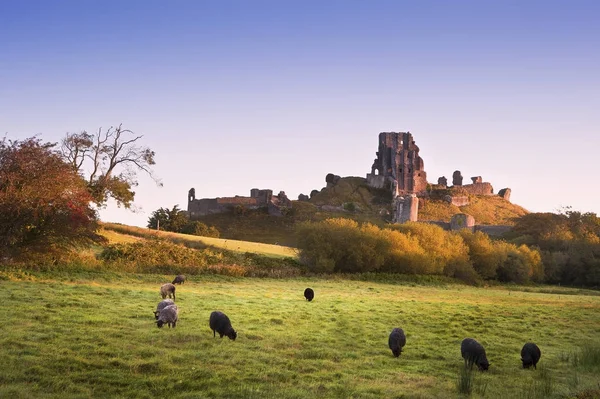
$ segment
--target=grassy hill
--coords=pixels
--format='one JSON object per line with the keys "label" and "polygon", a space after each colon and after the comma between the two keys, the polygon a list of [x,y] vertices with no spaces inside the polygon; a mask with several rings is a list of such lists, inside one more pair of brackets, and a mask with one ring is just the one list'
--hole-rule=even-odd
{"label": "grassy hill", "polygon": [[[293,210],[284,217],[269,216],[265,210],[248,211],[243,214],[226,213],[203,216],[200,220],[208,225],[216,226],[224,238],[284,245],[292,247],[296,246],[295,227],[297,223],[304,221],[318,221],[333,217],[344,217],[363,222],[369,222],[381,226],[390,222],[392,209],[391,205],[392,195],[387,191],[368,187],[365,179],[360,177],[344,177],[332,188],[323,188],[307,202],[293,201]],[[444,201],[430,198],[423,200],[419,210],[419,221],[449,221],[454,214],[464,212],[473,216],[477,224],[494,225],[514,225],[513,219],[528,213],[524,208],[496,196],[480,196],[470,195],[470,205],[457,207]]]}
{"label": "grassy hill", "polygon": [[199,248],[212,247],[231,251],[244,253],[249,252],[271,257],[289,257],[293,258],[297,257],[297,250],[294,248],[278,245],[267,244],[258,242],[242,241],[230,239],[207,237],[152,230],[145,228],[136,227],[113,223],[103,223],[101,234],[111,243],[123,243],[134,242],[140,239],[151,238],[160,238],[165,239],[177,244],[181,244],[191,248]]}

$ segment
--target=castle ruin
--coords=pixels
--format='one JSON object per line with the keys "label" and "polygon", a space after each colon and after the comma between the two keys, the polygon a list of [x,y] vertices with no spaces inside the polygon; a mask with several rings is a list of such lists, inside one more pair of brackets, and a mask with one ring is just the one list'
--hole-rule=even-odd
{"label": "castle ruin", "polygon": [[419,148],[416,144],[410,132],[383,132],[379,134],[379,147],[376,153],[377,157],[372,166],[371,173],[367,174],[367,181],[370,186],[377,188],[386,188],[391,190],[394,198],[402,195],[411,194],[422,194],[426,192],[427,184],[426,174],[424,170],[424,164],[422,159],[419,155]]}
{"label": "castle ruin", "polygon": [[272,190],[268,189],[261,190],[256,188],[251,189],[250,197],[239,196],[231,197],[204,198],[200,199],[195,199],[195,189],[191,188],[188,193],[188,205],[187,210],[190,220],[196,220],[202,216],[219,213],[229,212],[238,206],[244,209],[254,209],[267,208],[269,214],[273,216],[283,216],[283,208],[291,208],[292,204],[284,191],[280,191],[278,195],[274,196]]}
{"label": "castle ruin", "polygon": [[[463,185],[463,177],[460,171],[456,170],[452,176],[452,186],[448,188],[448,180],[445,176],[439,177],[437,185],[428,185],[423,159],[419,156],[419,148],[416,144],[410,132],[381,132],[379,136],[379,147],[370,173],[367,174],[367,184],[374,188],[390,190],[393,198],[393,221],[397,223],[403,223],[407,221],[416,221],[418,217],[419,197],[429,197],[434,194],[443,195],[443,199],[450,203],[459,207],[469,205],[469,195],[482,195],[487,196],[494,195],[494,190],[491,184],[483,181],[481,176],[471,177],[472,183]],[[499,191],[499,195],[506,200],[510,200],[511,189],[506,188]],[[448,193],[447,188],[454,189]]]}

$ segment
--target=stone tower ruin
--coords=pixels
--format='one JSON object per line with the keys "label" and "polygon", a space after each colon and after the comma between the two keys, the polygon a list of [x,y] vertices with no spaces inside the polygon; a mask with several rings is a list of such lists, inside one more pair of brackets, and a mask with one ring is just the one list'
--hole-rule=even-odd
{"label": "stone tower ruin", "polygon": [[377,157],[373,162],[371,173],[367,175],[368,184],[377,188],[389,188],[392,192],[394,198],[408,194],[420,194],[426,191],[427,183],[426,174],[423,161],[419,154],[419,148],[416,144],[410,132],[384,132],[379,134],[379,147],[376,153]]}

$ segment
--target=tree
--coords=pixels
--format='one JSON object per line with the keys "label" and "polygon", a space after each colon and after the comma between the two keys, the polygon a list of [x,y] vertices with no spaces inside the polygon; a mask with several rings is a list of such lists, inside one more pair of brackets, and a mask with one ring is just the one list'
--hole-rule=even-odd
{"label": "tree", "polygon": [[97,133],[91,135],[85,131],[78,133],[68,133],[62,141],[61,152],[64,159],[76,171],[86,179],[88,189],[95,203],[99,206],[105,205],[108,199],[113,198],[118,205],[130,209],[136,193],[132,189],[138,185],[137,172],[145,172],[161,187],[162,183],[154,176],[151,166],[155,165],[155,152],[149,148],[138,145],[138,140],[142,139],[143,135],[136,135],[131,131],[120,126],[112,127],[104,131],[100,127]]}
{"label": "tree", "polygon": [[31,250],[48,251],[50,247],[63,248],[100,238],[95,233],[97,227],[97,214],[90,206],[92,198],[82,177],[67,163],[62,158],[60,153],[54,149],[56,144],[42,142],[33,136],[20,142],[3,139],[0,143],[0,256],[10,256],[22,252],[26,248]]}
{"label": "tree", "polygon": [[186,224],[188,223],[188,218],[185,211],[179,209],[178,205],[174,205],[172,209],[166,208],[160,208],[152,213],[152,214],[148,221],[148,227],[154,229],[160,228],[160,230],[176,232],[181,232]]}

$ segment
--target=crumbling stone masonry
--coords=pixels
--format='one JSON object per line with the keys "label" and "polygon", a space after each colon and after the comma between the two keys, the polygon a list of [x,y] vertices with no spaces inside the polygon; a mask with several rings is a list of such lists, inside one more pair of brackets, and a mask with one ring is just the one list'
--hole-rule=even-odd
{"label": "crumbling stone masonry", "polygon": [[394,198],[407,194],[421,194],[426,192],[427,184],[426,174],[423,161],[419,154],[419,149],[409,132],[384,132],[379,134],[379,147],[376,153],[377,157],[373,162],[371,173],[367,175],[367,181],[370,186],[377,188],[386,188],[391,190]]}
{"label": "crumbling stone masonry", "polygon": [[280,191],[278,195],[274,196],[271,189],[260,190],[255,188],[251,190],[250,197],[234,196],[236,197],[209,198],[195,199],[195,189],[193,188],[188,191],[188,205],[187,209],[190,219],[194,220],[206,215],[231,211],[236,206],[241,206],[247,209],[258,209],[263,207],[267,208],[270,215],[278,216],[282,216],[282,208],[291,208],[292,204],[283,191]]}
{"label": "crumbling stone masonry", "polygon": [[409,194],[402,197],[396,197],[394,200],[394,208],[393,223],[404,223],[410,221],[417,221],[418,215],[419,200],[415,194]]}
{"label": "crumbling stone masonry", "polygon": [[465,213],[460,213],[452,216],[450,223],[450,230],[454,231],[464,229],[468,229],[473,231],[475,226],[475,221],[472,215],[464,214]]}

